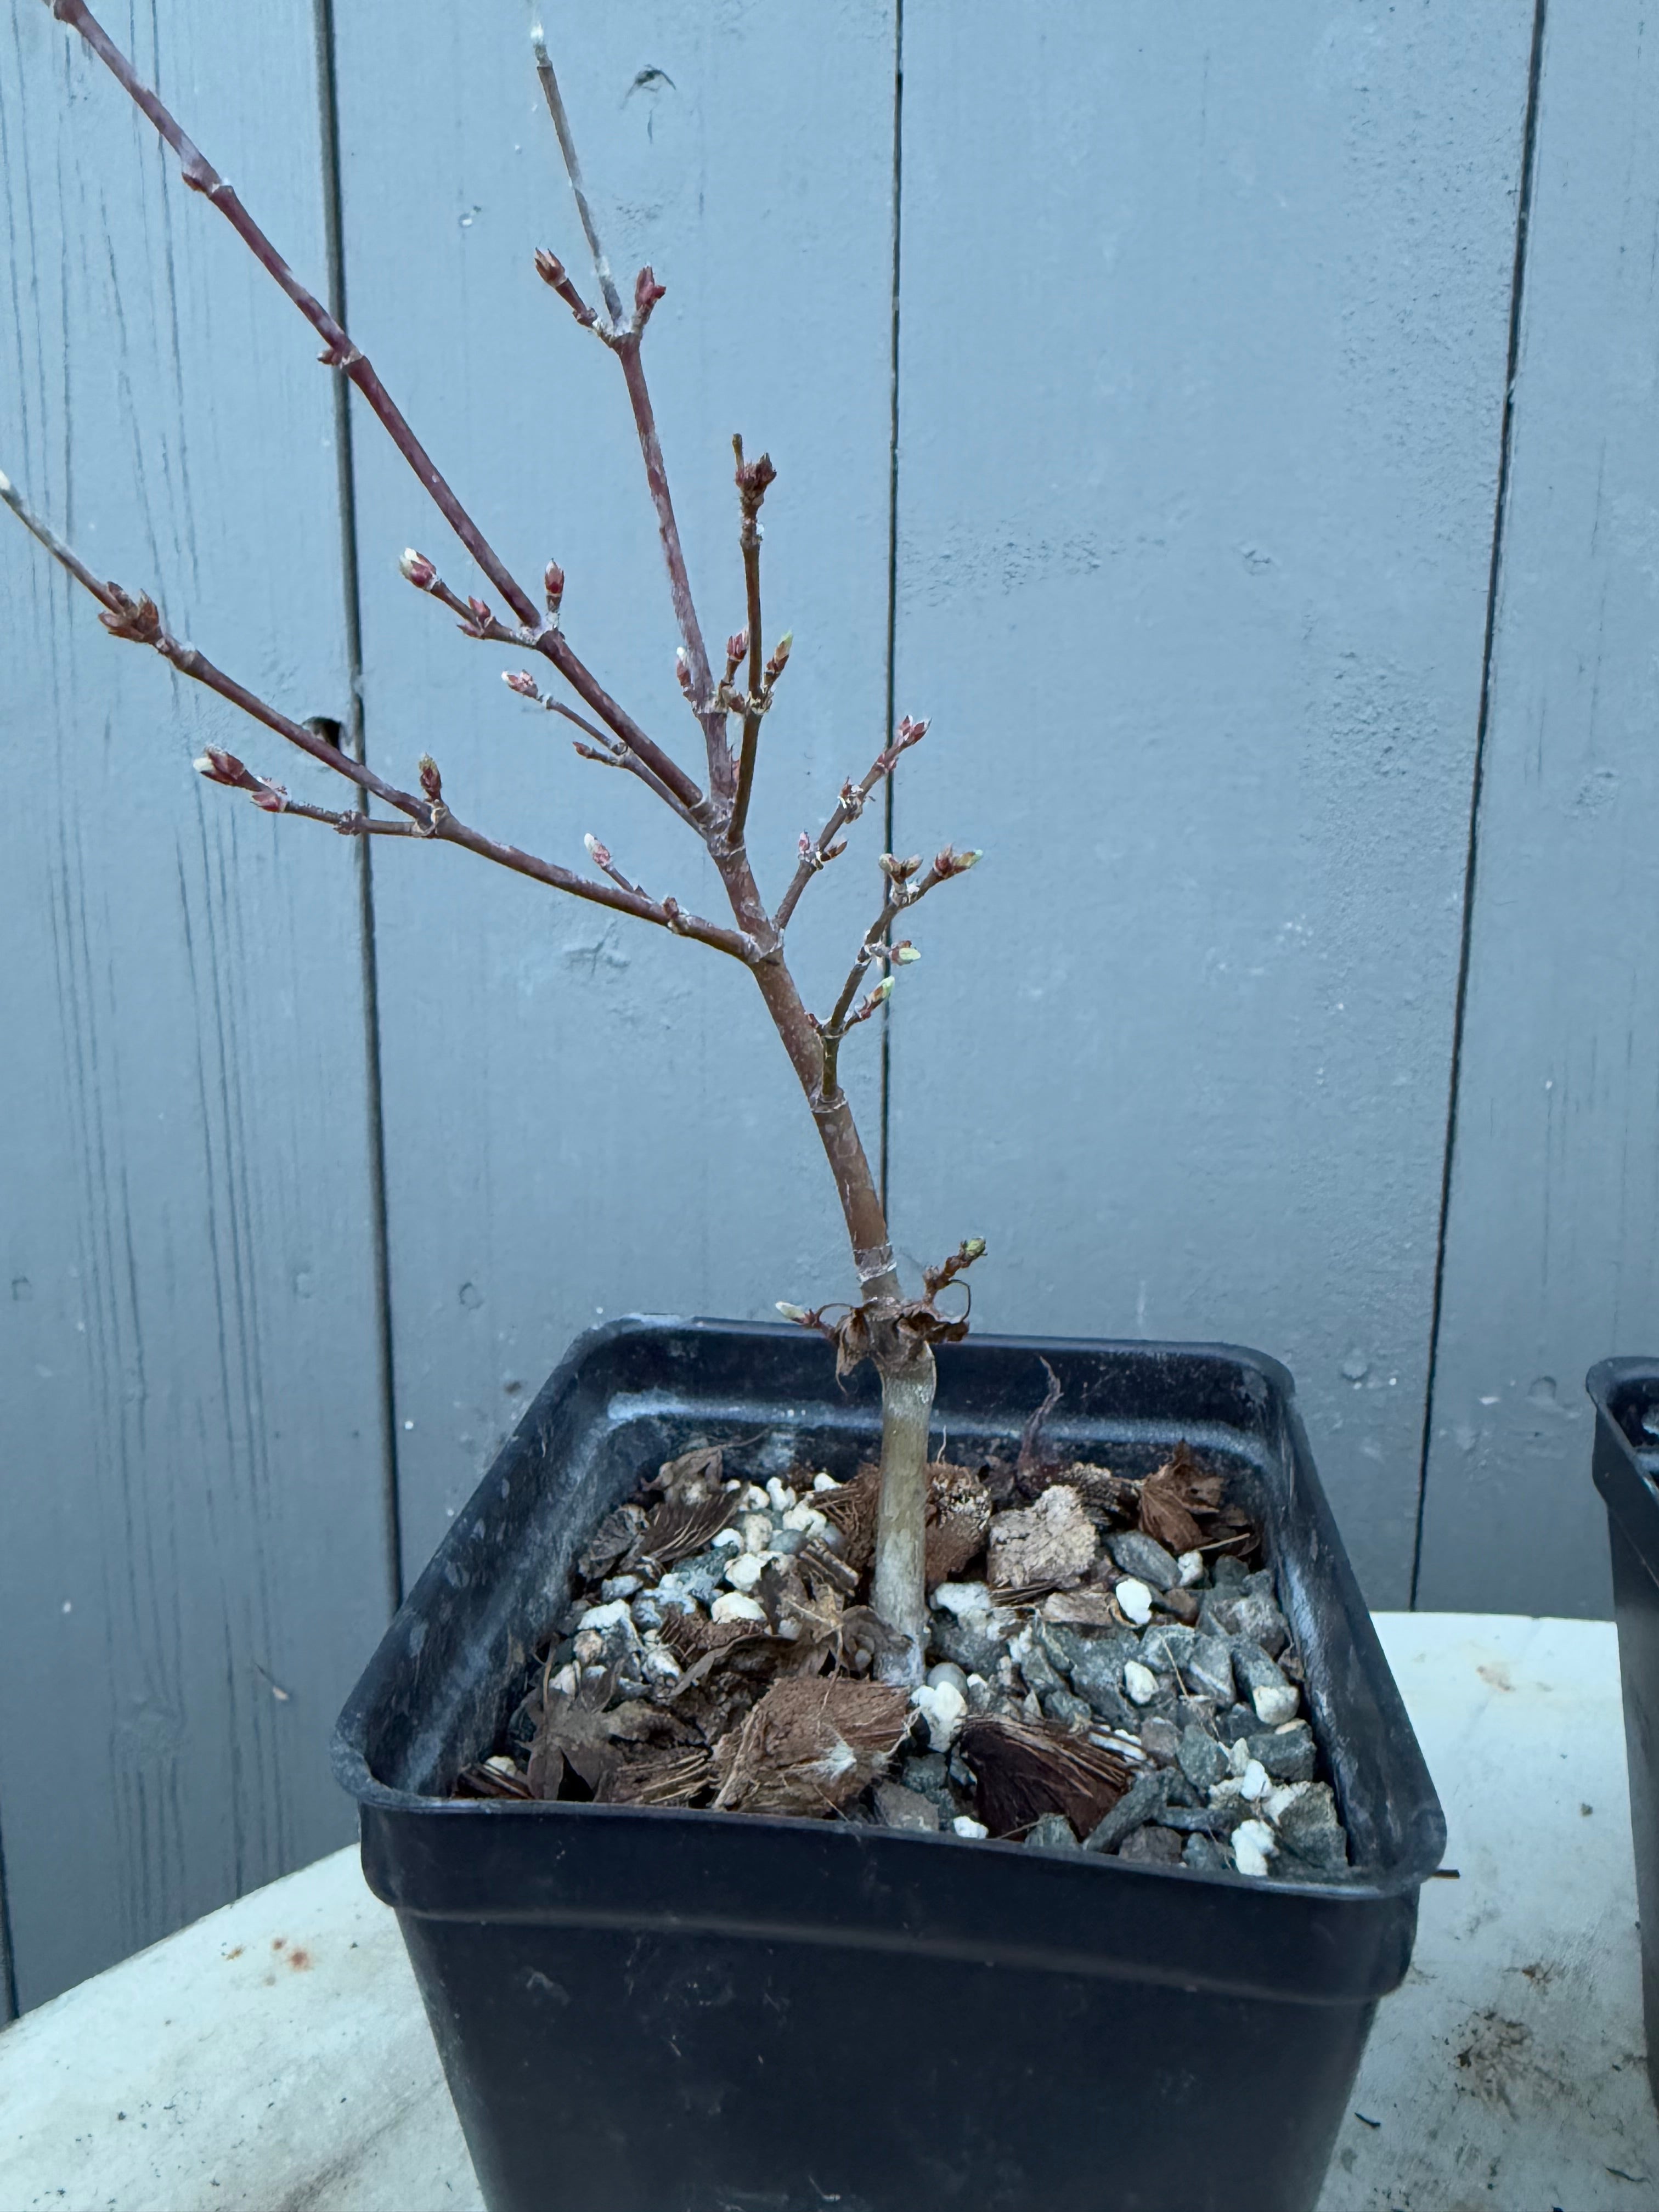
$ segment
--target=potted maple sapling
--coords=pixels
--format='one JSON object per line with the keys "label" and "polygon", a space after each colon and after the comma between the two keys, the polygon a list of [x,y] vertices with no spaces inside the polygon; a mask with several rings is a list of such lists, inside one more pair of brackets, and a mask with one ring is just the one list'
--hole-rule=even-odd
{"label": "potted maple sapling", "polygon": [[[750,795],[790,653],[763,628],[761,514],[775,471],[734,440],[743,622],[712,657],[696,609],[646,377],[645,339],[663,287],[645,267],[623,296],[605,258],[553,66],[538,32],[534,57],[593,269],[589,287],[544,248],[534,268],[623,377],[665,561],[699,775],[618,703],[561,626],[563,572],[550,562],[533,597],[490,546],[362,354],[79,0],[50,0],[178,155],[184,180],[228,219],[395,441],[495,599],[461,590],[412,550],[401,570],[473,640],[513,648],[512,690],[575,726],[578,753],[642,781],[707,851],[730,913],[711,921],[634,880],[593,836],[586,872],[533,855],[461,819],[428,753],[406,790],[266,702],[173,634],[151,598],[98,578],[2,477],[0,495],[98,603],[102,620],[354,787],[341,809],[309,805],[217,744],[196,765],[272,816],[470,854],[734,959],[751,974],[817,1127],[850,1242],[856,1297],[842,1307],[783,1307],[789,1326],[628,1321],[585,1336],[550,1378],[398,1615],[340,1720],[336,1768],[360,1802],[366,1875],[398,1915],[491,2212],[716,2212],[716,2208],[1218,2207],[1238,2202],[1237,2148],[1283,2212],[1313,2206],[1376,2001],[1406,1972],[1420,1886],[1444,1842],[1439,1808],[1324,1501],[1284,1369],[1237,1348],[965,1339],[975,1237],[907,1285],[841,1075],[842,1054],[914,958],[911,909],[974,866],[975,851],[880,856],[873,913],[832,1006],[809,1011],[788,960],[798,908],[927,724],[906,718],[766,896],[746,843]],[[936,1411],[951,1454],[931,1455]]]}

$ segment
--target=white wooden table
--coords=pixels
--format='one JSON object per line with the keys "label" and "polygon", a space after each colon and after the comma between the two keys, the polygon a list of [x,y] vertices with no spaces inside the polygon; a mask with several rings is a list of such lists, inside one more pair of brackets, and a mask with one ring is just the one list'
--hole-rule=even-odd
{"label": "white wooden table", "polygon": [[[1377,1622],[1446,1808],[1456,1880],[1426,1886],[1415,1961],[1405,1988],[1382,2005],[1321,2207],[1326,2212],[1642,2212],[1659,2203],[1659,2131],[1644,2065],[1633,1879],[1613,1630],[1605,1624],[1456,1615],[1382,1615]],[[477,2212],[480,2203],[392,1915],[370,1897],[349,1850],[251,1895],[65,1995],[0,2033],[0,2206],[9,2212]]]}

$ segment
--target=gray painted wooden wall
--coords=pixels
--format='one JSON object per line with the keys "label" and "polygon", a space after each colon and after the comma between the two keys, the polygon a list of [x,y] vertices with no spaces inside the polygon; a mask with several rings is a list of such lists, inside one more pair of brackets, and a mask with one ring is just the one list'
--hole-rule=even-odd
{"label": "gray painted wooden wall", "polygon": [[[978,1229],[993,1242],[977,1311],[998,1328],[1245,1340],[1285,1357],[1372,1601],[1596,1613],[1608,1601],[1581,1373],[1595,1356],[1658,1346],[1659,1042],[1644,953],[1659,898],[1656,231],[1657,62],[1637,0],[1572,10],[1479,0],[1004,10],[981,0],[621,0],[555,26],[592,181],[623,263],[651,260],[670,287],[650,337],[664,435],[708,627],[738,623],[728,433],[772,450],[768,604],[797,635],[750,842],[775,879],[898,708],[936,718],[895,793],[895,842],[981,844],[987,865],[928,906],[886,1030],[848,1049],[912,1263]],[[633,1307],[748,1314],[843,1287],[826,1181],[790,1077],[735,968],[430,846],[358,849],[201,785],[190,757],[220,738],[313,795],[316,781],[99,629],[89,608],[0,517],[3,1201],[0,1358],[0,2001],[25,2006],[350,1832],[324,1758],[331,1714],[392,1604],[571,1334]],[[475,584],[370,418],[343,420],[307,332],[39,0],[3,0],[0,137],[9,283],[0,297],[0,462],[103,570],[157,591],[177,626],[296,714],[328,716],[400,778],[429,746],[467,815],[571,862],[591,827],[631,872],[712,908],[707,871],[642,792],[590,769],[393,571],[410,542]],[[671,622],[616,371],[530,276],[533,246],[578,244],[515,9],[409,0],[392,41],[374,9],[161,0],[109,18],[311,281],[343,289],[353,330],[515,568],[565,563],[568,626],[655,727],[681,732]],[[822,998],[870,908],[879,820],[813,892],[804,967]]]}

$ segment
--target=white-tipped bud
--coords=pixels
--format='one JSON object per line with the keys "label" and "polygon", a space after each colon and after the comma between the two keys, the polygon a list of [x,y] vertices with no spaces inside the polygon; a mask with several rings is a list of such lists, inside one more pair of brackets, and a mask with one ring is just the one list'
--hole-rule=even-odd
{"label": "white-tipped bud", "polygon": [[776,1310],[787,1320],[798,1324],[806,1324],[811,1318],[806,1310],[786,1301],[776,1301]]}
{"label": "white-tipped bud", "polygon": [[406,548],[398,563],[400,572],[404,578],[417,588],[427,590],[436,581],[437,573],[434,564],[426,556],[412,548]]}

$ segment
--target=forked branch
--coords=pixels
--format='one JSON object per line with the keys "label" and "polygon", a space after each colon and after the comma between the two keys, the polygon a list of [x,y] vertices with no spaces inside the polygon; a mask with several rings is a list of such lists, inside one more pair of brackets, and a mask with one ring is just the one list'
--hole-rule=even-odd
{"label": "forked branch", "polygon": [[356,386],[456,535],[524,626],[520,641],[545,654],[589,708],[629,743],[694,813],[703,803],[700,789],[629,718],[582,663],[556,626],[544,626],[531,597],[514,578],[435,465],[365,356],[339,322],[305,286],[228,185],[186,134],[155,90],[143,83],[129,61],[82,0],[46,0],[54,15],[77,33],[134,101],[179,159],[184,182],[215,205],[323,340],[322,363],[341,370]]}
{"label": "forked branch", "polygon": [[800,836],[797,871],[773,919],[777,931],[784,932],[807,884],[823,867],[845,850],[845,842],[836,842],[841,830],[860,816],[872,791],[884,776],[889,775],[901,754],[921,740],[929,727],[927,720],[914,720],[907,715],[900,723],[890,744],[880,754],[858,785],[844,782],[838,803],[816,840],[805,832]]}
{"label": "forked branch", "polygon": [[[403,790],[251,692],[194,647],[173,637],[148,593],[133,597],[115,583],[100,580],[32,508],[8,477],[0,473],[0,497],[38,540],[99,603],[102,623],[113,637],[149,647],[179,672],[204,685],[326,768],[405,815],[423,837],[454,843],[510,870],[576,896],[690,936],[747,963],[755,950],[744,934],[685,914],[673,899],[654,900],[633,887],[592,880],[487,836],[459,820],[443,801],[435,767],[427,757],[422,761],[422,796]],[[266,810],[340,823],[329,811],[271,802],[282,787],[243,769],[241,777],[204,770],[214,781],[235,783]],[[223,757],[242,768],[233,754]]]}
{"label": "forked branch", "polygon": [[[591,319],[591,325],[617,355],[622,367],[670,580],[671,595],[690,676],[690,697],[705,737],[711,792],[729,802],[734,787],[734,768],[701,626],[698,620],[641,353],[641,340],[650,315],[665,291],[647,266],[638,273],[632,316],[627,318],[595,223],[568,115],[540,25],[531,33],[536,65],[602,295],[607,319]],[[538,270],[584,322],[590,319],[556,256],[538,258]]]}

